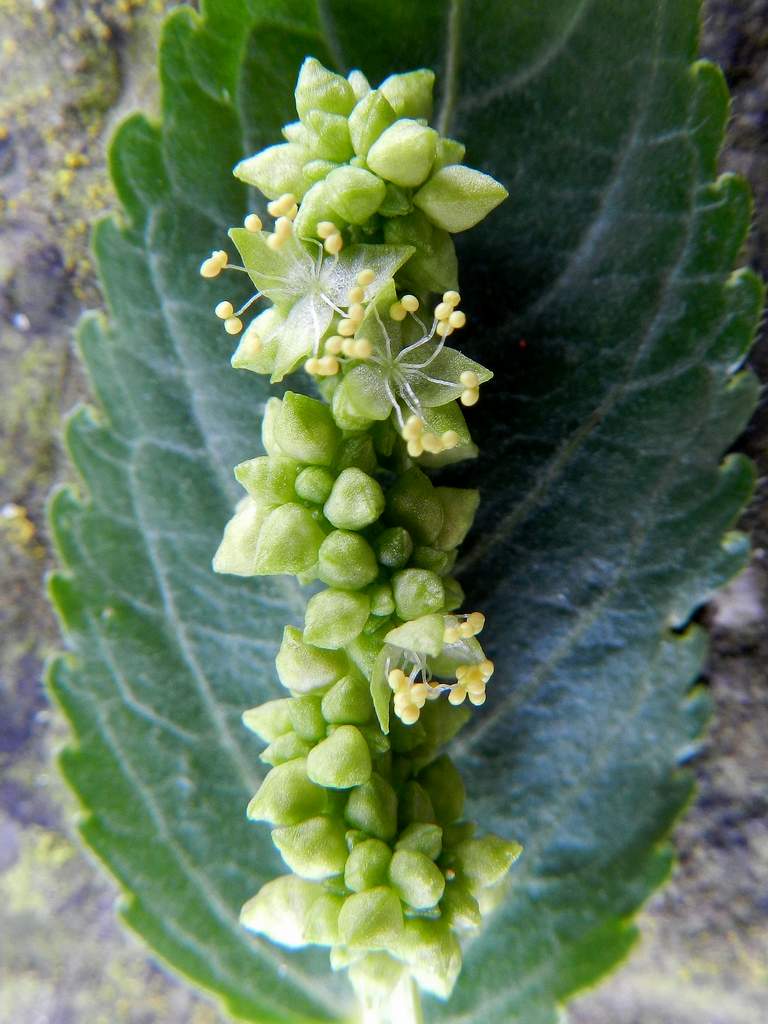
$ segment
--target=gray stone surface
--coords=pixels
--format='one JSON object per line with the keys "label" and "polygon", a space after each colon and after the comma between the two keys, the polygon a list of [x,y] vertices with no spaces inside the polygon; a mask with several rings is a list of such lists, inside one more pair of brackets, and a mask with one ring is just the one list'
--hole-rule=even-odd
{"label": "gray stone surface", "polygon": [[[50,760],[66,731],[45,698],[40,676],[44,657],[58,646],[57,632],[43,594],[43,579],[51,561],[43,508],[50,487],[70,474],[59,445],[59,420],[86,389],[70,343],[78,312],[99,302],[87,253],[87,225],[113,202],[104,175],[104,144],[118,119],[136,106],[153,107],[156,33],[165,0],[0,0],[0,389],[0,626],[4,637],[0,657],[0,936],[12,938],[0,958],[0,1024],[215,1024],[222,1021],[214,1007],[158,968],[115,918],[116,888],[82,851],[71,833],[75,809]],[[581,996],[567,1012],[572,1024],[762,1024],[768,1017],[768,825],[768,713],[766,607],[768,596],[768,507],[764,483],[744,521],[755,537],[754,565],[702,615],[712,625],[714,644],[708,676],[716,707],[712,730],[695,765],[700,784],[698,799],[675,833],[680,862],[668,887],[651,901],[640,918],[644,939],[626,965],[594,991]],[[722,167],[745,173],[754,187],[758,212],[746,257],[765,274],[768,265],[768,0],[708,0],[704,51],[724,65],[734,96],[734,116]],[[739,446],[758,460],[763,478],[768,467],[768,408],[763,407]],[[768,381],[768,344],[762,341],[752,361]]]}

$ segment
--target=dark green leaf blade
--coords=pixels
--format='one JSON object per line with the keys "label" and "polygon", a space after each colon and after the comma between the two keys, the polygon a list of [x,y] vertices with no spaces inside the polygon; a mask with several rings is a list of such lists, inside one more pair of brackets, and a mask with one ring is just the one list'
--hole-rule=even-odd
{"label": "dark green leaf blade", "polygon": [[130,224],[102,226],[96,242],[114,326],[86,321],[82,349],[110,426],[81,413],[70,427],[70,447],[90,493],[90,505],[61,495],[53,512],[65,572],[53,590],[79,659],[54,666],[52,686],[74,723],[80,746],[65,755],[64,768],[87,809],[86,838],[133,895],[127,919],[162,956],[249,1019],[293,1021],[337,1016],[343,1001],[320,957],[290,955],[244,938],[235,920],[240,903],[279,868],[268,838],[243,820],[242,809],[258,772],[256,750],[237,720],[244,707],[278,694],[271,663],[283,623],[298,622],[302,598],[280,582],[217,580],[208,568],[235,492],[229,467],[255,453],[262,391],[252,375],[234,373],[207,311],[222,290],[195,278],[198,262],[244,214],[244,192],[228,173],[238,158],[279,139],[299,62],[308,52],[342,69],[360,65],[373,80],[424,63],[442,78],[438,115],[444,129],[467,143],[469,162],[503,180],[512,195],[487,223],[459,240],[463,290],[477,341],[469,351],[497,374],[470,423],[484,455],[471,474],[482,489],[481,519],[467,542],[462,578],[474,602],[486,610],[497,669],[492,700],[455,741],[480,823],[526,843],[509,899],[467,954],[466,967],[452,1001],[427,1008],[436,1020],[554,1022],[556,1003],[609,968],[632,944],[629,915],[666,874],[671,860],[662,840],[691,792],[691,778],[679,767],[694,745],[707,702],[688,692],[704,657],[702,636],[685,625],[694,606],[742,564],[746,545],[728,531],[751,486],[751,469],[740,459],[717,463],[753,408],[755,383],[737,373],[761,307],[760,285],[747,273],[728,277],[748,222],[748,195],[733,177],[712,183],[727,101],[718,74],[693,61],[697,5],[691,0],[618,5],[607,0],[557,0],[541,6],[434,0],[425,4],[222,0],[208,6],[205,23],[183,10],[171,18],[163,45],[164,118],[161,132],[139,119],[127,122],[113,151],[113,171]]}

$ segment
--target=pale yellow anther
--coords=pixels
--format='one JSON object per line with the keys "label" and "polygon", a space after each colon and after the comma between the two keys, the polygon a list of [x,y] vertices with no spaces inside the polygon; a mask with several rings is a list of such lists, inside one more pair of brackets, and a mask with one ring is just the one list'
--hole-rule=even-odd
{"label": "pale yellow anther", "polygon": [[250,213],[244,220],[244,226],[247,231],[255,233],[261,231],[263,227],[263,223],[260,217],[254,213]]}
{"label": "pale yellow anther", "polygon": [[437,435],[431,432],[425,432],[420,439],[424,450],[433,454],[437,454],[443,450],[443,446],[441,438]]}
{"label": "pale yellow anther", "polygon": [[401,302],[394,302],[389,309],[389,315],[392,320],[399,322],[405,319],[407,313]]}
{"label": "pale yellow anther", "polygon": [[286,211],[285,215],[289,220],[294,221],[298,213],[299,208],[297,203],[295,203]]}
{"label": "pale yellow anther", "polygon": [[331,376],[336,374],[339,372],[340,366],[338,359],[333,355],[322,356],[318,361],[318,371],[320,375],[327,376]]}
{"label": "pale yellow anther", "polygon": [[460,436],[455,430],[447,430],[440,436],[443,444],[444,450],[447,450],[458,446],[460,442]]}
{"label": "pale yellow anther", "polygon": [[445,338],[451,335],[454,331],[454,329],[447,320],[440,320],[437,325],[436,330],[436,334],[441,337]]}
{"label": "pale yellow anther", "polygon": [[335,223],[330,221],[319,221],[316,226],[316,232],[319,238],[326,239],[338,232],[338,229]]}
{"label": "pale yellow anther", "polygon": [[358,323],[363,319],[365,312],[364,306],[358,302],[349,306],[347,314],[348,318]]}
{"label": "pale yellow anther", "polygon": [[409,679],[401,669],[392,669],[389,673],[387,678],[390,688],[397,692],[401,690],[409,685]]}
{"label": "pale yellow anther", "polygon": [[228,334],[233,335],[239,334],[243,328],[243,324],[239,317],[231,316],[225,320],[224,324],[225,330]]}
{"label": "pale yellow anther", "polygon": [[324,246],[325,251],[332,255],[336,255],[343,249],[343,240],[342,236],[338,231],[325,239]]}
{"label": "pale yellow anther", "polygon": [[479,389],[475,388],[469,388],[461,393],[460,399],[462,406],[469,407],[475,405],[479,399]]}
{"label": "pale yellow anther", "polygon": [[276,220],[274,230],[280,237],[285,238],[289,237],[292,233],[293,227],[292,221],[286,216],[281,216]]}
{"label": "pale yellow anther", "polygon": [[400,299],[400,303],[407,312],[414,313],[418,311],[419,307],[419,301],[417,297],[411,294],[406,294]]}
{"label": "pale yellow anther", "polygon": [[417,721],[420,715],[420,711],[418,707],[412,704],[410,704],[403,708],[399,715],[402,722],[406,725],[412,725]]}
{"label": "pale yellow anther", "polygon": [[221,301],[216,306],[214,310],[216,316],[221,319],[225,320],[233,316],[234,312],[234,308],[231,302],[227,301]]}
{"label": "pale yellow anther", "polygon": [[458,329],[464,327],[466,323],[466,314],[460,310],[454,310],[448,318],[448,322],[454,329]]}
{"label": "pale yellow anther", "polygon": [[453,644],[459,641],[460,635],[458,628],[454,625],[445,628],[443,636],[444,643]]}
{"label": "pale yellow anther", "polygon": [[257,356],[262,350],[263,344],[261,339],[253,328],[253,324],[251,324],[244,335],[240,351],[247,356]]}
{"label": "pale yellow anther", "polygon": [[413,414],[408,417],[402,430],[401,435],[405,440],[415,440],[421,437],[424,431],[424,422],[417,416]]}
{"label": "pale yellow anther", "polygon": [[364,288],[373,283],[375,279],[375,274],[373,270],[369,268],[364,268],[357,276],[357,284]]}
{"label": "pale yellow anther", "polygon": [[270,215],[274,217],[282,217],[289,213],[297,202],[296,196],[291,193],[284,193],[276,199],[267,204],[267,209]]}
{"label": "pale yellow anther", "polygon": [[201,264],[199,272],[202,277],[207,278],[215,278],[221,273],[222,267],[219,261],[216,260],[211,257],[207,259]]}
{"label": "pale yellow anther", "polygon": [[342,350],[344,339],[338,335],[333,335],[327,339],[324,346],[326,352],[337,356]]}
{"label": "pale yellow anther", "polygon": [[469,622],[465,621],[460,624],[459,627],[460,637],[467,639],[474,636],[474,632],[473,628]]}
{"label": "pale yellow anther", "polygon": [[358,303],[363,301],[365,296],[364,289],[358,285],[350,289],[348,296],[348,300],[350,304]]}
{"label": "pale yellow anther", "polygon": [[429,690],[428,686],[422,683],[412,685],[410,692],[411,702],[419,708],[423,707],[426,701]]}
{"label": "pale yellow anther", "polygon": [[287,236],[276,233],[269,234],[267,238],[267,244],[270,249],[274,251],[281,249],[287,240]]}
{"label": "pale yellow anther", "polygon": [[462,372],[459,379],[461,384],[466,388],[475,389],[479,387],[480,383],[478,375],[474,371],[469,370]]}
{"label": "pale yellow anther", "polygon": [[452,687],[448,695],[448,700],[451,705],[456,706],[461,705],[464,701],[467,695],[467,692],[464,686],[459,684]]}
{"label": "pale yellow anther", "polygon": [[373,351],[373,346],[369,339],[365,338],[362,338],[355,341],[353,348],[353,357],[360,359],[366,359],[370,357]]}
{"label": "pale yellow anther", "polygon": [[470,692],[469,695],[469,701],[475,706],[481,706],[485,703],[486,699],[486,694],[484,690],[482,693],[475,694]]}
{"label": "pale yellow anther", "polygon": [[452,313],[453,307],[444,301],[435,306],[434,317],[438,320],[447,320]]}
{"label": "pale yellow anther", "polygon": [[481,678],[476,678],[473,676],[470,680],[466,682],[467,691],[470,696],[474,695],[483,694],[485,693],[485,681]]}
{"label": "pale yellow anther", "polygon": [[337,328],[338,334],[344,337],[351,337],[355,332],[357,328],[357,324],[352,320],[344,318],[340,320]]}
{"label": "pale yellow anther", "polygon": [[456,668],[455,672],[457,680],[462,680],[469,670],[470,666],[466,665],[460,665]]}
{"label": "pale yellow anther", "polygon": [[483,613],[477,611],[470,614],[467,621],[471,625],[474,635],[478,635],[483,629],[485,624],[485,617]]}
{"label": "pale yellow anther", "polygon": [[314,375],[319,373],[319,359],[315,357],[311,357],[304,363],[304,367],[305,371],[309,373]]}
{"label": "pale yellow anther", "polygon": [[460,304],[460,294],[454,290],[449,290],[444,293],[442,297],[443,301],[452,308],[454,308]]}
{"label": "pale yellow anther", "polygon": [[420,456],[424,453],[424,449],[420,440],[416,439],[407,442],[407,450],[409,457],[416,458]]}
{"label": "pale yellow anther", "polygon": [[494,663],[489,659],[484,659],[479,665],[478,667],[486,681],[493,675],[495,668]]}
{"label": "pale yellow anther", "polygon": [[228,263],[228,256],[225,250],[217,250],[212,253],[211,259],[219,263],[219,264],[222,269],[226,267]]}
{"label": "pale yellow anther", "polygon": [[355,341],[353,337],[344,337],[342,344],[342,353],[346,356],[353,357],[354,349],[355,345]]}

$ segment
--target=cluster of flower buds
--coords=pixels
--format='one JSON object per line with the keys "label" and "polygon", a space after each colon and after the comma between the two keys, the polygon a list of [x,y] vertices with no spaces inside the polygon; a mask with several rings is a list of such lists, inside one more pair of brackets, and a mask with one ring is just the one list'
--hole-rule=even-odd
{"label": "cluster of flower buds", "polygon": [[[465,595],[451,571],[479,504],[476,490],[434,485],[424,471],[475,454],[461,406],[473,406],[491,372],[445,342],[467,323],[457,286],[452,233],[477,224],[507,193],[493,178],[462,166],[463,147],[428,126],[434,75],[424,70],[392,76],[374,90],[359,71],[343,79],[310,58],[302,67],[295,95],[299,121],[285,128],[286,141],[240,163],[235,174],[265,193],[272,231],[255,212],[229,233],[244,265],[231,265],[224,250],[212,253],[199,269],[209,279],[227,268],[247,275],[257,290],[238,307],[226,297],[214,307],[228,334],[242,334],[232,365],[280,380],[301,367],[311,376],[323,400],[289,391],[266,404],[262,427],[263,455],[239,464],[234,473],[245,491],[213,560],[216,571],[247,576],[287,574],[320,586],[307,603],[303,624],[287,626],[276,662],[277,676],[290,695],[245,713],[245,724],[268,744],[261,759],[272,767],[248,807],[249,818],[271,824],[273,841],[292,873],[268,883],[242,910],[244,925],[286,946],[329,946],[334,969],[345,967],[366,1004],[413,984],[447,998],[462,964],[457,934],[479,926],[520,848],[495,836],[473,838],[473,826],[462,822],[464,791],[457,770],[440,751],[469,714],[465,703],[482,706],[494,667],[477,640],[486,620],[481,612],[460,612]],[[262,298],[269,302],[243,330],[243,313]]]}

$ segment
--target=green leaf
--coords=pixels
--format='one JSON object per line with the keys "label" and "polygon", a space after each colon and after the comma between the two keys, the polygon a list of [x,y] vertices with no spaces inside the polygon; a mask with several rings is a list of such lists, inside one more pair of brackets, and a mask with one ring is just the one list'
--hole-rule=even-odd
{"label": "green leaf", "polygon": [[461,344],[496,375],[468,417],[482,457],[449,482],[481,486],[482,504],[457,569],[472,606],[489,616],[483,639],[497,667],[486,704],[451,744],[467,782],[470,811],[485,829],[522,840],[525,850],[491,922],[464,950],[464,967],[450,1002],[428,1001],[428,1021],[554,1023],[559,1003],[614,965],[633,943],[630,915],[670,871],[669,828],[691,795],[692,777],[683,764],[694,750],[708,702],[692,688],[707,646],[689,616],[746,559],[746,542],[729,531],[752,488],[752,468],[738,456],[719,461],[755,406],[756,381],[740,368],[760,314],[761,287],[750,272],[731,273],[750,219],[747,188],[732,175],[715,179],[715,160],[728,110],[721,74],[695,59],[698,6],[694,0],[617,4],[611,0],[556,0],[538,5],[474,1],[310,4],[304,0],[219,0],[204,6],[204,21],[185,9],[170,16],[162,47],[163,119],[159,128],[136,116],[120,129],[110,160],[126,217],[99,225],[94,241],[111,318],[87,318],[79,342],[104,416],[80,410],[70,422],[67,441],[82,478],[82,495],[63,491],[53,502],[53,524],[64,570],[50,584],[73,651],[53,664],[50,683],[76,734],[61,763],[84,808],[83,835],[127,891],[123,915],[165,961],[226,1001],[232,1013],[250,1020],[304,1022],[349,1016],[349,992],[320,952],[287,953],[246,933],[237,922],[240,906],[281,869],[266,829],[246,822],[243,808],[263,775],[258,742],[238,722],[243,708],[283,694],[272,665],[284,623],[301,623],[305,602],[290,580],[217,577],[209,563],[238,494],[230,467],[256,455],[265,383],[228,367],[230,351],[207,312],[222,297],[219,284],[196,277],[200,260],[247,211],[243,187],[229,172],[239,160],[274,142],[290,117],[296,73],[307,52],[340,71],[359,65],[374,85],[395,69],[427,67],[438,73],[437,127],[464,142],[470,162],[508,186],[511,196],[489,220],[457,241],[469,325]]}

